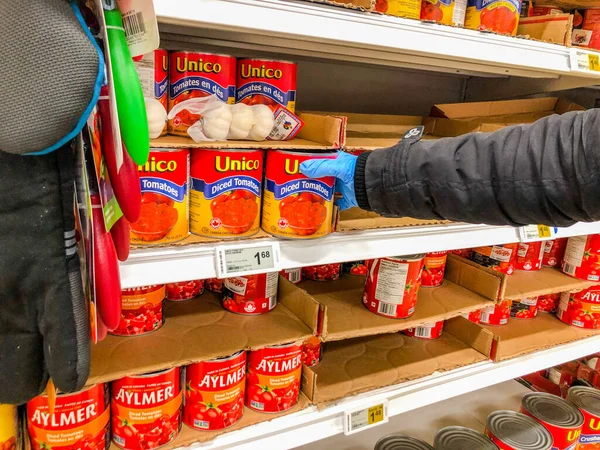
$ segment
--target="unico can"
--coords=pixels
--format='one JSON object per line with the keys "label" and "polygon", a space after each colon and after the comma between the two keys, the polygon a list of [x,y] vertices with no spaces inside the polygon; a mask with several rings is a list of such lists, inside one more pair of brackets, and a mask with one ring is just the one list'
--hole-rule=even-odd
{"label": "unico can", "polygon": [[405,436],[397,434],[393,434],[380,438],[375,445],[374,450],[435,450],[430,445],[418,439],[409,436]]}
{"label": "unico can", "polygon": [[232,312],[244,315],[258,315],[266,313],[274,309],[277,304],[277,295],[279,275],[276,271],[264,274],[248,275],[224,279],[222,297],[222,304],[225,309]]}
{"label": "unico can", "polygon": [[562,292],[556,315],[559,319],[567,324],[581,328],[596,329],[600,329],[600,290],[597,285],[590,288],[573,292]]}
{"label": "unico can", "polygon": [[600,233],[586,236],[577,236],[569,237],[566,248],[562,264],[562,271],[567,274],[576,278],[589,281],[600,281]]}
{"label": "unico can", "polygon": [[280,105],[294,113],[296,98],[296,76],[297,66],[293,62],[258,59],[240,59],[237,66],[237,80],[236,103],[244,103],[249,105],[264,104],[269,106],[274,112]]}
{"label": "unico can", "polygon": [[416,327],[407,329],[402,331],[402,333],[408,336],[422,339],[426,339],[431,340],[439,338],[441,335],[443,330],[444,320],[440,321],[427,323]]}
{"label": "unico can", "polygon": [[189,165],[189,150],[185,149],[176,150],[158,149],[151,149],[148,161],[144,166],[138,166],[140,178],[142,197],[141,215],[138,221],[131,224],[131,244],[167,244],[185,239],[189,234],[189,216],[188,193]]}
{"label": "unico can", "polygon": [[116,335],[125,336],[145,334],[159,329],[164,323],[163,309],[165,297],[165,285],[154,285],[127,289],[122,290],[122,304],[121,319],[118,327],[109,333]]}
{"label": "unico can", "polygon": [[464,26],[467,3],[467,0],[422,0],[420,16],[421,20],[429,20],[448,25],[457,26]]}
{"label": "unico can", "polygon": [[246,351],[240,351],[230,356],[188,365],[185,370],[185,382],[186,390],[184,398],[183,420],[185,424],[195,429],[211,431],[222,429],[237,423],[243,415],[246,374]]}
{"label": "unico can", "polygon": [[300,163],[310,159],[332,159],[336,158],[336,153],[312,153],[271,150],[267,156],[261,226],[264,231],[277,236],[289,238],[315,238],[324,236],[332,232],[333,200],[335,177],[326,177],[315,179],[308,178],[300,172]]}
{"label": "unico can", "polygon": [[376,314],[393,318],[403,318],[410,317],[414,312],[417,299],[417,295],[421,281],[421,274],[424,254],[414,255],[374,259],[368,271],[363,298],[363,303],[367,309]]}
{"label": "unico can", "polygon": [[122,378],[113,382],[111,387],[112,439],[116,445],[126,450],[152,449],[167,444],[175,439],[181,428],[182,385],[180,368],[176,367],[164,371],[138,376],[131,376]]}
{"label": "unico can", "polygon": [[584,422],[584,416],[574,405],[559,397],[548,393],[536,392],[526,393],[522,398],[521,407],[521,412],[531,417],[540,423],[551,433],[553,440],[552,450],[575,450]]}
{"label": "unico can", "polygon": [[0,450],[16,450],[17,442],[17,426],[18,422],[17,411],[17,407],[12,405],[0,404]]}
{"label": "unico can", "polygon": [[33,450],[39,450],[51,448],[55,450],[66,450],[92,448],[99,450],[108,449],[110,445],[110,414],[108,385],[98,384],[84,390],[70,394],[61,394],[57,395],[54,411],[51,415],[49,411],[48,396],[42,395],[34,398],[27,403],[27,422],[30,441]]}
{"label": "unico can", "polygon": [[512,411],[502,410],[498,410],[487,416],[485,434],[497,445],[500,450],[552,450],[553,438],[549,431],[542,425],[530,417],[523,414]]}
{"label": "unico can", "polygon": [[196,149],[192,151],[191,168],[190,219],[191,232],[203,236],[219,238],[247,237],[257,233],[259,229],[263,166],[263,150],[218,150]]}
{"label": "unico can", "polygon": [[465,27],[472,29],[484,31],[490,31],[502,34],[516,35],[521,7],[521,0],[468,0],[465,21]]}
{"label": "unico can", "polygon": [[489,438],[469,428],[458,426],[450,426],[439,430],[434,439],[434,446],[435,450],[498,450],[498,446],[493,443]]}
{"label": "unico can", "polygon": [[302,342],[274,346],[270,346],[262,349],[248,352],[248,370],[246,380],[246,406],[254,410],[262,412],[278,412],[287,410],[293,407],[298,401],[302,368]]}
{"label": "unico can", "polygon": [[377,0],[375,6],[375,10],[389,15],[393,15],[399,17],[404,17],[414,19],[419,19],[421,8],[421,0]]}
{"label": "unico can", "polygon": [[[215,95],[222,102],[233,104],[235,100],[236,66],[236,60],[233,56],[194,52],[171,52],[169,64],[169,92],[168,107],[170,112],[177,104],[193,98]],[[178,135],[187,136],[187,129],[200,119],[200,115],[184,109],[168,121],[168,133]]]}
{"label": "unico can", "polygon": [[[165,117],[168,110],[168,52],[163,49],[157,49],[152,52],[144,55],[141,59],[133,61],[142,87],[143,94],[146,99],[155,99],[162,105],[165,111]],[[167,124],[165,124],[161,135],[166,135],[167,131]]]}
{"label": "unico can", "polygon": [[573,386],[568,391],[567,400],[574,404],[584,416],[584,422],[581,434],[579,438],[578,450],[595,450],[600,448],[600,390],[582,386]]}

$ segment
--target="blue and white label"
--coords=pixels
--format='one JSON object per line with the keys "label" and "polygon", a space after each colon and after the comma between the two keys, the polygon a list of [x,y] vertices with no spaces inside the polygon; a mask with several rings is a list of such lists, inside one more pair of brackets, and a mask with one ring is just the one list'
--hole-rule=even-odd
{"label": "blue and white label", "polygon": [[207,93],[208,94],[215,94],[218,98],[224,102],[227,102],[229,98],[235,97],[235,86],[222,86],[213,80],[203,77],[186,77],[170,85],[169,91],[169,95],[172,100],[183,92],[189,90],[199,90]]}
{"label": "blue and white label", "polygon": [[600,434],[592,434],[584,435],[582,434],[579,439],[579,443],[582,444],[587,444],[600,443]]}
{"label": "blue and white label", "polygon": [[141,192],[150,192],[163,195],[178,202],[182,202],[187,192],[187,184],[180,185],[164,179],[151,177],[140,178],[141,188]]}
{"label": "blue and white label", "polygon": [[280,200],[295,193],[308,192],[319,195],[326,200],[329,201],[333,198],[333,186],[330,186],[321,181],[312,179],[301,179],[297,180],[293,180],[280,185],[276,184],[273,180],[267,180],[267,189],[274,193],[275,200]]}
{"label": "blue and white label", "polygon": [[165,78],[159,82],[155,82],[154,86],[154,90],[155,98],[159,99],[166,95],[167,91],[168,83],[168,77],[165,76]]}
{"label": "blue and white label", "polygon": [[252,82],[241,86],[236,93],[236,103],[240,102],[245,98],[252,95],[263,95],[274,100],[276,102],[282,105],[287,105],[290,101],[295,102],[296,91],[295,90],[284,92],[271,84],[262,82]]}
{"label": "blue and white label", "polygon": [[226,192],[238,189],[248,191],[260,198],[261,184],[255,178],[247,176],[231,176],[219,180],[213,183],[208,183],[201,179],[192,178],[192,189],[195,191],[203,192],[206,199],[212,199]]}

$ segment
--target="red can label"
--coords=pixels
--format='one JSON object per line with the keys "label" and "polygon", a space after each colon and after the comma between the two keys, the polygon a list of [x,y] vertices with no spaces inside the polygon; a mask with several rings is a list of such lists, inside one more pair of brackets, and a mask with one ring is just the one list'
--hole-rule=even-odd
{"label": "red can label", "polygon": [[119,325],[116,330],[110,332],[111,334],[124,336],[144,334],[159,329],[164,323],[163,306],[165,298],[165,285],[154,285],[152,286],[142,287],[126,289],[122,291],[122,306],[121,319]]}
{"label": "red can label", "polygon": [[302,363],[308,367],[312,367],[318,364],[322,358],[321,343],[320,339],[316,336],[312,336],[304,341],[303,345],[302,354]]}
{"label": "red can label", "polygon": [[181,426],[181,408],[182,404],[181,377],[180,369],[176,367],[162,372],[140,376],[125,377],[113,382],[111,387],[112,395],[111,405],[113,442],[118,446],[127,450],[152,449],[171,442],[179,433]]}
{"label": "red can label", "polygon": [[263,165],[263,150],[213,150],[201,149],[192,151],[190,207],[190,225],[192,233],[205,236],[226,238],[250,236],[258,232],[259,228]]}
{"label": "red can label", "polygon": [[567,243],[568,238],[559,238],[552,240],[544,241],[544,251],[542,263],[543,266],[552,267],[557,267],[561,266],[565,251]]}
{"label": "red can label", "polygon": [[576,292],[562,292],[557,314],[558,318],[562,321],[570,325],[582,328],[593,329],[600,329],[600,289],[597,285],[590,288]]}
{"label": "red can label", "polygon": [[558,307],[560,300],[561,294],[559,293],[550,294],[542,295],[538,297],[538,311],[546,313],[551,313],[551,314],[555,313]]}
{"label": "red can label", "polygon": [[[235,100],[236,60],[233,56],[194,52],[171,52],[169,64],[169,99],[168,106],[170,111],[178,104],[189,99],[214,95],[223,102],[233,104]],[[200,115],[184,109],[168,121],[168,132],[172,134],[187,136],[187,129],[200,119]]]}
{"label": "red can label", "polygon": [[236,103],[244,103],[250,105],[265,104],[275,111],[279,105],[284,107],[293,112],[295,111],[296,93],[296,64],[289,62],[254,59],[242,59],[238,61],[237,80]]}
{"label": "red can label", "polygon": [[303,278],[310,280],[317,281],[334,281],[339,279],[341,272],[342,263],[334,263],[330,264],[327,264],[315,266],[309,266],[302,269]]}
{"label": "red can label", "polygon": [[296,268],[292,269],[285,269],[280,271],[280,275],[282,276],[289,281],[294,284],[296,284],[302,281],[302,268]]}
{"label": "red can label", "polygon": [[562,271],[567,274],[577,278],[589,281],[600,281],[600,233],[586,236],[576,236],[568,238],[568,242],[562,264]]}
{"label": "red can label", "polygon": [[476,324],[480,324],[481,322],[481,318],[482,310],[477,310],[469,313],[463,313],[462,316],[472,322]]}
{"label": "red can label", "polygon": [[363,300],[364,305],[372,312],[379,315],[395,318],[405,318],[411,316],[414,312],[417,299],[417,295],[421,281],[421,275],[423,263],[423,257],[417,258],[405,259],[399,258],[388,258],[374,259],[371,265],[367,276]]}
{"label": "red can label", "polygon": [[522,243],[518,244],[518,249],[516,263],[516,269],[520,270],[531,271],[540,270],[542,266],[542,262],[544,251],[545,243],[539,240],[538,242]]}
{"label": "red can label", "polygon": [[179,301],[191,299],[201,295],[204,291],[204,280],[192,280],[186,282],[170,283],[166,285],[166,292],[167,300],[174,301]]}
{"label": "red can label", "polygon": [[249,352],[248,359],[248,368],[246,390],[246,406],[254,410],[262,412],[276,412],[288,410],[297,403],[299,395],[302,366],[302,344],[295,343],[281,346],[274,346]]}
{"label": "red can label", "polygon": [[500,303],[494,304],[486,307],[481,310],[480,321],[481,324],[492,325],[505,325],[508,323],[511,311],[512,301],[510,300],[505,300]]}
{"label": "red can label", "polygon": [[486,246],[474,248],[471,256],[471,260],[483,266],[488,267],[508,275],[514,273],[517,254],[519,244],[515,243],[513,244],[506,244],[502,245]]}
{"label": "red can label", "polygon": [[192,428],[211,431],[226,428],[238,422],[243,414],[246,377],[246,352],[242,351],[230,357],[201,362],[187,366],[185,370],[186,384],[186,391],[184,399],[184,423]]}
{"label": "red can label", "polygon": [[277,304],[277,293],[279,276],[277,272],[271,272],[266,274],[259,274],[228,278],[224,280],[222,296],[223,307],[229,311],[244,315],[257,315],[266,313],[274,309]]}
{"label": "red can label", "polygon": [[425,255],[421,282],[421,286],[432,287],[440,286],[443,282],[448,251],[441,251],[439,252],[432,252]]}
{"label": "red can label", "polygon": [[518,301],[513,301],[511,307],[511,311],[510,316],[517,319],[532,319],[537,316],[538,308],[538,296],[528,297],[523,298]]}
{"label": "red can label", "polygon": [[525,408],[521,408],[521,413],[522,413],[532,418],[540,423],[551,433],[553,440],[551,450],[575,450],[581,433],[581,425],[576,428],[555,426],[540,418],[536,417]]}
{"label": "red can label", "polygon": [[210,291],[213,292],[218,293],[222,293],[223,287],[223,281],[222,279],[214,278],[210,278],[205,281],[205,288]]}
{"label": "red can label", "polygon": [[424,339],[436,339],[440,337],[442,333],[443,329],[444,321],[442,321],[427,323],[417,327],[404,330],[402,330],[402,333],[408,336],[413,337]]}
{"label": "red can label", "polygon": [[110,430],[110,415],[108,385],[98,384],[86,390],[71,394],[57,395],[54,412],[50,415],[47,395],[42,395],[34,398],[27,403],[27,410],[28,432],[33,450],[51,449],[56,450],[77,450],[90,448],[96,450],[108,449],[110,442],[109,436]]}
{"label": "red can label", "polygon": [[600,416],[592,413],[580,407],[579,410],[584,416],[584,422],[578,444],[577,450],[596,450],[600,449]]}

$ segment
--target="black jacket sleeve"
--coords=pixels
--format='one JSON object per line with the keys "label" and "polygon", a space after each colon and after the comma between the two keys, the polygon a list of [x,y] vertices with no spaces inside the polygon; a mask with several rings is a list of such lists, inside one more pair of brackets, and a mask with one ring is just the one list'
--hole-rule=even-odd
{"label": "black jacket sleeve", "polygon": [[492,133],[471,133],[463,136],[436,140],[402,141],[393,147],[362,154],[357,161],[355,176],[355,188],[357,200],[361,208],[374,211],[384,216],[442,219],[465,222],[504,225],[544,224],[552,226],[568,226],[578,221],[600,221],[600,108],[586,111],[549,116],[529,125],[511,126]]}

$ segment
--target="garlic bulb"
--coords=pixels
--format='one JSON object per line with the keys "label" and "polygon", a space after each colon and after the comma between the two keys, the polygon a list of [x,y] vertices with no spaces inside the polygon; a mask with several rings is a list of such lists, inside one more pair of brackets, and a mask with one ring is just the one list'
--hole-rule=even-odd
{"label": "garlic bulb", "polygon": [[207,138],[217,140],[226,140],[229,132],[232,120],[232,114],[230,110],[230,106],[224,103],[220,103],[220,105],[205,112],[202,117],[203,131]]}
{"label": "garlic bulb", "polygon": [[150,138],[153,139],[158,138],[161,134],[164,128],[167,117],[167,112],[162,104],[156,98],[144,97],[148,124]]}
{"label": "garlic bulb", "polygon": [[258,141],[265,140],[273,128],[274,124],[274,118],[273,113],[268,106],[259,104],[251,106],[254,116],[254,124],[251,129],[247,139]]}
{"label": "garlic bulb", "polygon": [[251,106],[241,103],[230,106],[230,108],[232,115],[232,120],[227,139],[234,139],[239,140],[248,139],[248,136],[255,122],[254,114]]}

